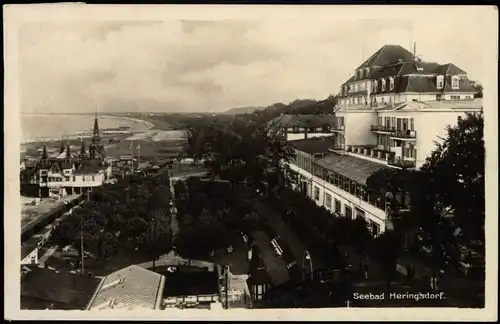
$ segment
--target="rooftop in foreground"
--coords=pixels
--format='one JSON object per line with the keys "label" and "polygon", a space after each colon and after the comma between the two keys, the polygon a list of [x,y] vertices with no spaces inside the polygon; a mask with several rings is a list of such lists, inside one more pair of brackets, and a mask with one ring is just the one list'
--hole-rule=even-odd
{"label": "rooftop in foreground", "polygon": [[78,275],[66,272],[59,272],[34,266],[23,266],[24,269],[28,269],[21,279],[21,308],[32,309],[44,309],[48,308],[59,309],[79,309],[83,310],[91,298],[95,290],[100,283],[100,279]]}
{"label": "rooftop in foreground", "polygon": [[176,271],[171,273],[165,272],[166,279],[165,288],[163,292],[163,298],[171,297],[186,296],[207,295],[218,294],[218,276],[216,271],[209,271],[202,269],[187,267],[176,267]]}
{"label": "rooftop in foreground", "polygon": [[101,284],[97,289],[94,296],[86,308],[88,310],[122,309],[159,309],[161,304],[165,277],[160,274],[147,270],[136,265],[132,265],[128,267],[115,272],[105,277]]}
{"label": "rooftop in foreground", "polygon": [[379,170],[389,168],[389,167],[383,164],[374,162],[353,156],[334,153],[331,153],[323,157],[314,161],[314,163],[328,170],[344,176],[360,184],[366,184],[366,181],[370,175]]}

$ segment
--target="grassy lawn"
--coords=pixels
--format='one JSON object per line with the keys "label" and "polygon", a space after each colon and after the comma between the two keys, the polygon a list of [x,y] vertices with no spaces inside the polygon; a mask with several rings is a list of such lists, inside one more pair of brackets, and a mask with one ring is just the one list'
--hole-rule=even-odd
{"label": "grassy lawn", "polygon": [[131,146],[133,146],[133,151],[134,155],[137,155],[137,145],[140,145],[140,155],[141,161],[145,161],[157,159],[161,159],[175,157],[182,151],[184,143],[182,140],[154,141],[149,138],[145,139],[129,140],[122,140],[106,149],[107,156],[118,157],[121,155],[131,155],[132,153]]}

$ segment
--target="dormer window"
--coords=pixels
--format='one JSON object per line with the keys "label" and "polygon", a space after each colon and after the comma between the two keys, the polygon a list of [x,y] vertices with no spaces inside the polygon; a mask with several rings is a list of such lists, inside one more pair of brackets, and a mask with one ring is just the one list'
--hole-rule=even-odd
{"label": "dormer window", "polygon": [[394,90],[394,78],[392,77],[389,78],[390,82],[390,89],[391,91]]}
{"label": "dormer window", "polygon": [[378,89],[378,82],[379,81],[375,80],[373,82],[373,90],[375,93]]}
{"label": "dormer window", "polygon": [[385,91],[386,89],[386,80],[384,79],[381,80],[382,86],[382,91]]}
{"label": "dormer window", "polygon": [[440,75],[438,76],[437,77],[437,89],[443,89],[444,87],[444,76]]}
{"label": "dormer window", "polygon": [[370,73],[370,69],[368,68],[366,68],[365,71],[366,76],[369,77]]}
{"label": "dormer window", "polygon": [[459,77],[457,76],[452,76],[452,89],[459,89]]}

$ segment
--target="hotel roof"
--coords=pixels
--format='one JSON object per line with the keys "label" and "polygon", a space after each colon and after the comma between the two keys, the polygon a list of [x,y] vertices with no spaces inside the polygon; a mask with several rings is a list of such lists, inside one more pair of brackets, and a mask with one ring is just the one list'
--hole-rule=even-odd
{"label": "hotel roof", "polygon": [[328,170],[344,176],[360,184],[366,184],[366,180],[376,171],[389,167],[380,163],[378,163],[348,155],[343,155],[335,153],[331,153],[324,157],[316,160],[312,162]]}
{"label": "hotel roof", "polygon": [[358,69],[375,66],[383,66],[392,64],[397,63],[399,59],[403,60],[405,62],[411,62],[413,59],[413,54],[406,49],[399,45],[384,45],[362,64],[356,69]]}
{"label": "hotel roof", "polygon": [[86,309],[91,310],[120,309],[159,309],[161,304],[165,279],[163,275],[154,272],[140,267],[136,265],[132,265],[128,267],[115,272],[104,278]]}
{"label": "hotel roof", "polygon": [[300,151],[310,154],[321,153],[326,153],[330,151],[328,149],[332,147],[333,143],[333,136],[326,136],[324,137],[316,137],[307,139],[295,140],[289,142],[293,147]]}
{"label": "hotel roof", "polygon": [[25,298],[38,300],[43,304],[49,302],[66,305],[71,309],[84,309],[87,304],[92,297],[93,293],[100,283],[100,279],[91,277],[78,275],[66,272],[58,272],[44,268],[34,267],[25,267],[29,269],[21,278],[21,301]]}

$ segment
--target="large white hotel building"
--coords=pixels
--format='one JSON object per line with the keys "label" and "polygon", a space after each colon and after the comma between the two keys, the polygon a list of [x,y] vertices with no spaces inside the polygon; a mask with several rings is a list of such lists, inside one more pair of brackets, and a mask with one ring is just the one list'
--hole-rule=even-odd
{"label": "large white hotel building", "polygon": [[[480,113],[482,109],[482,99],[474,99],[475,91],[463,70],[451,63],[443,64],[420,61],[409,51],[398,45],[385,45],[353,71],[353,76],[341,86],[340,97],[336,107],[332,107],[334,112],[330,136],[289,141],[295,146],[296,156],[290,167],[294,186],[313,199],[318,205],[323,206],[341,217],[364,217],[372,234],[377,235],[393,224],[388,216],[383,197],[378,197],[367,190],[366,181],[372,173],[382,168],[419,168],[424,164],[427,157],[435,147],[435,142],[445,135],[447,125],[453,125],[467,113]],[[411,203],[408,194],[396,193],[397,200],[403,209]]]}

